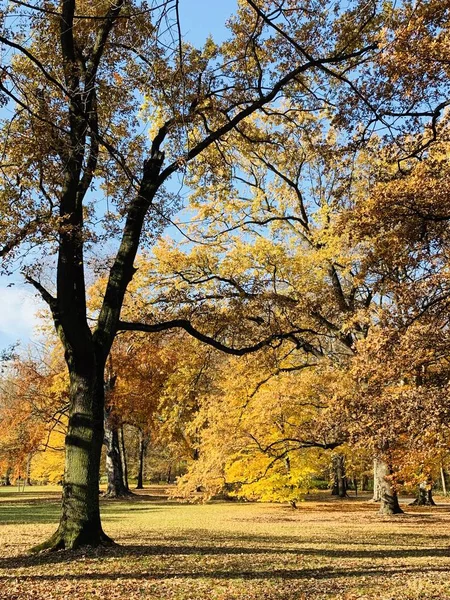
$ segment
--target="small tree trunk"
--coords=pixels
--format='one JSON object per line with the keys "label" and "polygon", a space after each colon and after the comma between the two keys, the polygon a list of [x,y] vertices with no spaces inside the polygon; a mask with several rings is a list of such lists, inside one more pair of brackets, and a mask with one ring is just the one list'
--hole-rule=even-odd
{"label": "small tree trunk", "polygon": [[148,436],[144,435],[143,431],[139,427],[138,432],[138,475],[136,489],[143,489],[144,471],[144,465],[145,457],[149,441]]}
{"label": "small tree trunk", "polygon": [[30,478],[31,472],[31,465],[32,455],[31,453],[27,455],[26,468],[26,475],[25,477],[26,485],[31,486],[31,476]]}
{"label": "small tree trunk", "polygon": [[333,478],[332,495],[338,496],[341,498],[345,498],[347,495],[347,479],[345,473],[345,457],[341,454],[335,454],[332,459]]}
{"label": "small tree trunk", "polygon": [[130,491],[128,479],[128,470],[126,450],[125,444],[124,435],[123,425],[122,424],[118,431],[119,435],[119,444],[120,456],[122,465],[123,479],[124,486],[127,491]]}
{"label": "small tree trunk", "polygon": [[284,462],[287,475],[288,474],[291,472],[291,461],[289,455],[287,455],[284,460]]}
{"label": "small tree trunk", "polygon": [[440,470],[442,486],[443,495],[446,496],[447,496],[447,474],[444,468],[442,466]]}
{"label": "small tree trunk", "polygon": [[390,476],[392,475],[392,469],[388,463],[380,458],[378,458],[376,468],[376,481],[380,496],[380,508],[379,513],[385,515],[402,514],[403,512],[399,505],[397,493],[394,487]]}
{"label": "small tree trunk", "polygon": [[[131,494],[124,482],[124,476],[120,442],[119,437],[119,428],[113,411],[109,402],[104,411],[104,443],[106,447],[106,458],[107,488],[106,497],[111,498],[125,497]],[[115,386],[117,378],[113,371],[113,363],[111,353],[108,361],[107,376],[104,385],[108,400]]]}
{"label": "small tree trunk", "polygon": [[375,502],[380,502],[381,500],[381,489],[379,485],[378,472],[378,459],[374,457],[373,466],[373,496],[372,501]]}
{"label": "small tree trunk", "polygon": [[11,471],[12,471],[11,467],[7,467],[5,475],[5,486],[11,486]]}
{"label": "small tree trunk", "polygon": [[63,485],[61,518],[59,528],[51,538],[32,550],[37,551],[48,549],[54,550],[65,549],[73,549],[85,545],[95,546],[113,542],[104,533],[101,526],[99,504],[99,473],[103,433],[103,417],[104,395],[103,368],[99,368],[96,372],[92,373],[92,365],[86,364],[83,373],[75,372],[72,367],[70,374],[70,408],[68,428],[66,439],[65,471]]}
{"label": "small tree trunk", "polygon": [[122,465],[120,449],[118,428],[115,424],[110,411],[105,411],[105,426],[104,441],[106,448],[106,469],[108,482],[107,487],[106,497],[111,498],[125,497],[132,493],[124,486],[124,477]]}
{"label": "small tree trunk", "polygon": [[363,491],[363,492],[368,490],[368,486],[369,480],[368,476],[365,474],[364,473],[361,477],[361,491]]}
{"label": "small tree trunk", "polygon": [[173,465],[169,465],[167,473],[167,484],[170,484],[171,482],[172,466]]}

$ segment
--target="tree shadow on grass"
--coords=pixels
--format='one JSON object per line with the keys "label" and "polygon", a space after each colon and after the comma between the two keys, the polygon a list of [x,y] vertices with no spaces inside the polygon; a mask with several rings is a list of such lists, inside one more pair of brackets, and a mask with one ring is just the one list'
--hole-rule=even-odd
{"label": "tree shadow on grass", "polygon": [[[11,504],[5,503],[0,504],[0,525],[25,524],[55,524],[55,529],[59,521],[61,508],[61,498],[47,500],[46,498],[45,503],[38,499],[32,499],[22,502],[18,502]],[[102,503],[102,514],[107,522],[123,520],[125,513],[130,513],[138,511],[148,512],[152,512],[166,509],[165,505],[158,505],[136,506],[125,503],[116,502],[112,503]]]}
{"label": "tree shadow on grass", "polygon": [[[100,559],[104,558],[122,560],[150,557],[166,558],[176,556],[221,557],[241,557],[243,561],[249,560],[251,556],[297,556],[301,559],[307,557],[327,558],[336,560],[359,559],[370,561],[386,559],[428,558],[431,564],[433,559],[445,557],[450,559],[450,548],[412,548],[404,546],[395,548],[371,549],[369,545],[363,549],[355,548],[347,548],[348,544],[338,545],[334,548],[312,547],[297,543],[295,547],[289,546],[285,538],[281,538],[283,542],[276,545],[274,538],[260,536],[241,538],[235,546],[230,538],[214,539],[215,544],[211,544],[211,538],[202,539],[195,535],[182,538],[182,544],[172,537],[174,544],[118,545],[112,547],[84,548],[69,552],[63,551],[33,555],[25,555],[14,557],[0,558],[0,569],[30,568],[35,566],[74,562],[78,559]],[[450,570],[450,564],[444,570]]]}
{"label": "tree shadow on grass", "polygon": [[[397,532],[393,534],[392,532],[378,533],[375,539],[368,538],[360,535],[360,539],[356,538],[348,539],[340,543],[333,539],[322,536],[307,541],[302,535],[296,536],[272,536],[241,534],[229,534],[223,537],[225,544],[235,539],[237,545],[246,543],[250,545],[260,543],[269,547],[275,545],[285,551],[293,550],[301,555],[308,543],[313,543],[317,554],[322,552],[330,551],[327,547],[332,545],[338,548],[337,553],[345,553],[354,552],[356,557],[360,555],[370,558],[370,552],[381,552],[370,547],[373,546],[386,546],[393,549],[388,549],[384,552],[393,552],[392,556],[401,556],[401,552],[435,552],[440,553],[445,542],[445,550],[448,554],[441,554],[450,556],[450,534],[422,533],[412,532]],[[182,543],[184,538],[171,536],[173,543],[177,540]],[[349,547],[357,549],[348,550]],[[421,548],[415,548],[420,544]],[[134,540],[125,536],[126,539]]]}
{"label": "tree shadow on grass", "polygon": [[105,494],[102,490],[100,497],[101,502],[105,504],[108,503],[121,502],[129,504],[135,503],[146,502],[163,503],[164,505],[169,504],[176,504],[180,505],[176,501],[168,500],[166,495],[154,495],[150,493],[144,493],[140,492],[138,493],[134,490],[130,490],[132,494],[125,497],[113,498],[105,497]]}
{"label": "tree shadow on grass", "polygon": [[450,557],[450,548],[402,548],[357,550],[338,547],[334,549],[315,547],[308,547],[300,545],[294,548],[283,546],[264,546],[260,547],[250,546],[203,545],[193,543],[193,545],[174,545],[124,546],[118,547],[116,556],[163,556],[194,555],[209,556],[232,555],[242,556],[249,555],[291,555],[306,556],[329,557],[343,560],[357,558],[371,560],[381,558],[388,558],[399,559],[412,557],[419,558],[427,558]]}
{"label": "tree shadow on grass", "polygon": [[[189,570],[165,571],[158,570],[152,571],[147,569],[143,572],[134,571],[116,570],[109,572],[90,572],[34,575],[20,575],[20,581],[46,582],[63,581],[101,581],[128,580],[154,580],[187,579],[238,580],[268,581],[279,580],[284,581],[291,580],[326,580],[356,578],[372,578],[389,577],[393,575],[409,575],[429,573],[448,572],[448,567],[402,567],[388,568],[382,567],[370,568],[364,567],[360,569],[351,568],[347,569],[343,568],[324,567],[299,569],[280,569],[260,570],[238,569],[234,568],[227,570],[210,569],[206,568],[196,571]],[[11,579],[18,580],[17,575],[10,575],[0,576],[0,581],[6,582]]]}

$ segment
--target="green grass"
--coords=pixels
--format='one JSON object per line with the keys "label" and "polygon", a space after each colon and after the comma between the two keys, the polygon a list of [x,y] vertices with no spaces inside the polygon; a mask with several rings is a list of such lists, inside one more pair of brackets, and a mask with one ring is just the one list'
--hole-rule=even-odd
{"label": "green grass", "polygon": [[388,518],[377,516],[377,506],[360,500],[330,500],[325,494],[322,500],[302,503],[297,511],[278,505],[243,503],[217,503],[205,505],[186,505],[167,502],[159,497],[160,489],[144,490],[144,494],[129,501],[102,501],[103,527],[120,545],[114,548],[57,553],[32,556],[26,554],[26,550],[53,532],[59,512],[58,489],[46,491],[41,488],[30,488],[23,493],[0,491],[0,600],[29,600],[121,598],[130,600],[135,598],[189,600],[373,599],[388,600],[450,599],[450,556],[449,545],[450,505],[441,503],[434,509],[408,508],[408,515]]}

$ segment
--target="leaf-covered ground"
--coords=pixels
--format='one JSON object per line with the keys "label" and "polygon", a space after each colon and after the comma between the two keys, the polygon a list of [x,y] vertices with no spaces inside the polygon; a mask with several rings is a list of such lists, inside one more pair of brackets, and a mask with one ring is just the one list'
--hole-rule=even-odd
{"label": "leaf-covered ground", "polygon": [[408,514],[389,518],[377,516],[377,506],[367,502],[353,499],[345,501],[325,499],[302,503],[297,511],[278,505],[243,503],[223,503],[204,505],[185,505],[166,502],[155,487],[129,501],[103,501],[104,529],[119,543],[118,547],[69,553],[63,552],[33,556],[26,553],[27,549],[53,532],[59,511],[58,493],[36,488],[20,493],[3,488],[0,492],[0,600],[108,599],[247,600],[315,599],[378,600],[450,599],[450,505],[442,502],[434,509],[408,508]]}

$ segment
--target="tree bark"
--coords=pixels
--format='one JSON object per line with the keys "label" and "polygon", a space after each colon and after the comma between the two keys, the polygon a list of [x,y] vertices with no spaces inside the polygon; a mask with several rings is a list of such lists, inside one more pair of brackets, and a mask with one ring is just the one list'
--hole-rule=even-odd
{"label": "tree bark", "polygon": [[404,512],[400,507],[397,494],[391,478],[393,472],[391,466],[384,459],[378,458],[376,460],[376,472],[375,479],[380,498],[380,506],[379,513],[385,515],[401,514]]}
{"label": "tree bark", "polygon": [[105,497],[112,498],[124,497],[131,494],[124,482],[124,476],[119,431],[119,424],[114,410],[112,404],[112,393],[115,387],[117,377],[114,373],[112,356],[110,353],[108,358],[104,384],[106,405],[104,411],[104,442],[106,449],[106,461],[107,489]]}
{"label": "tree bark", "polygon": [[443,495],[446,496],[447,496],[447,485],[448,475],[443,466],[440,470],[442,487]]}
{"label": "tree bark", "polygon": [[63,481],[62,508],[60,523],[58,529],[50,539],[33,549],[34,551],[68,549],[73,549],[85,545],[95,546],[113,542],[104,533],[101,526],[99,503],[99,473],[103,433],[103,416],[104,394],[103,367],[90,372],[89,366],[86,373],[70,372],[70,410],[68,428],[66,439],[65,472]]}
{"label": "tree bark", "polygon": [[32,455],[31,453],[27,455],[26,468],[26,476],[25,474],[26,481],[26,485],[31,486],[31,465]]}
{"label": "tree bark", "polygon": [[332,459],[333,480],[332,491],[332,495],[338,496],[341,498],[347,497],[347,488],[348,490],[347,480],[345,472],[345,459],[344,455],[340,454],[335,454]]}
{"label": "tree bark", "polygon": [[106,457],[107,489],[105,497],[112,498],[126,497],[132,493],[124,485],[124,477],[120,450],[119,435],[118,427],[114,421],[114,417],[109,410],[105,410],[105,426],[104,441],[106,448]]}
{"label": "tree bark", "polygon": [[372,501],[375,502],[380,502],[381,500],[381,489],[379,485],[378,472],[378,459],[374,457],[373,464],[373,496]]}
{"label": "tree bark", "polygon": [[126,490],[130,492],[128,477],[128,467],[126,449],[124,437],[124,429],[122,424],[118,431],[119,435],[119,442],[120,456],[122,465],[123,477],[123,482]]}
{"label": "tree bark", "polygon": [[434,506],[436,505],[433,498],[432,493],[432,484],[426,481],[419,484],[416,499],[409,505],[424,506]]}
{"label": "tree bark", "polygon": [[136,489],[143,489],[144,469],[144,461],[149,441],[148,437],[143,432],[139,427],[138,432],[138,473]]}

